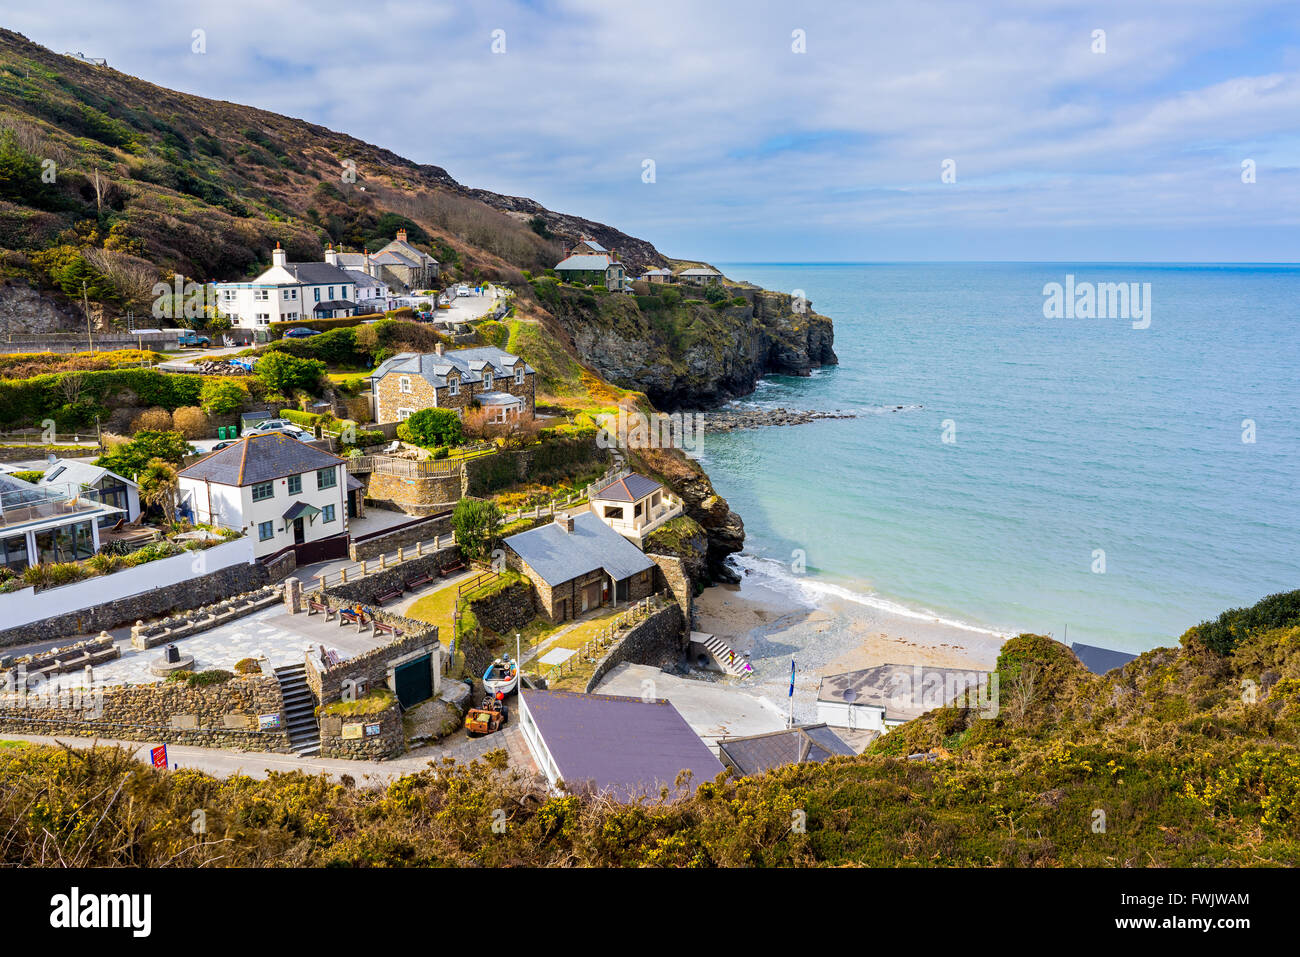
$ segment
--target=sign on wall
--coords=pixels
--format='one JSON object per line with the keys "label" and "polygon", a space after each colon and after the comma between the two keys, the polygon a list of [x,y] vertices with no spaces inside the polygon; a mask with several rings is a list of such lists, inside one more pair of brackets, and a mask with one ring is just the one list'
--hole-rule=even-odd
{"label": "sign on wall", "polygon": [[342,728],[341,738],[346,740],[351,739],[360,739],[363,735],[363,725],[359,723],[345,724]]}
{"label": "sign on wall", "polygon": [[267,731],[279,729],[281,725],[281,715],[277,713],[258,715],[259,730],[263,731]]}
{"label": "sign on wall", "polygon": [[378,736],[381,732],[381,724],[367,724],[365,727],[365,736]]}

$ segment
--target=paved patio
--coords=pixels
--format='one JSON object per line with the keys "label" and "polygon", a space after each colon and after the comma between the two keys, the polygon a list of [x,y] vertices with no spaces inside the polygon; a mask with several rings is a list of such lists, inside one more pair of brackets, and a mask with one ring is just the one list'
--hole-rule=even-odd
{"label": "paved patio", "polygon": [[[376,638],[372,630],[358,632],[355,625],[339,625],[338,619],[326,622],[323,615],[289,614],[280,604],[176,642],[177,649],[183,655],[193,655],[195,671],[218,669],[232,670],[236,662],[245,658],[265,658],[263,672],[286,665],[303,663],[306,649],[318,651],[320,646],[336,651],[343,660],[393,642],[391,635]],[[150,672],[150,665],[165,654],[162,646],[143,651],[134,650],[127,638],[116,642],[123,654],[120,658],[93,668],[95,681],[110,684],[147,684],[164,680]],[[81,672],[60,677],[60,687],[79,687],[85,677]]]}

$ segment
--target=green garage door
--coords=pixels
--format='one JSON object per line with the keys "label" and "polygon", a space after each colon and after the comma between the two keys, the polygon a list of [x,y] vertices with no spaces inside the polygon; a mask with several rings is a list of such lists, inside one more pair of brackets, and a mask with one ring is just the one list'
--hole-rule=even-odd
{"label": "green garage door", "polygon": [[432,686],[431,655],[425,655],[395,668],[394,677],[396,692],[400,705],[405,709],[426,700],[432,696],[433,690]]}

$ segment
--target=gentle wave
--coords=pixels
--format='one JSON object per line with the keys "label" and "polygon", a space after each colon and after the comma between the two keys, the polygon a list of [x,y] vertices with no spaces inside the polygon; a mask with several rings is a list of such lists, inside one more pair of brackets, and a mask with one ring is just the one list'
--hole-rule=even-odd
{"label": "gentle wave", "polygon": [[935,623],[961,630],[1003,639],[1012,637],[1012,632],[1003,632],[956,619],[947,618],[927,609],[914,609],[882,596],[858,592],[843,586],[809,577],[793,575],[782,562],[742,553],[730,559],[746,574],[752,574],[760,579],[759,584],[793,598],[810,607],[818,607],[822,598],[834,597],[890,614],[915,620]]}

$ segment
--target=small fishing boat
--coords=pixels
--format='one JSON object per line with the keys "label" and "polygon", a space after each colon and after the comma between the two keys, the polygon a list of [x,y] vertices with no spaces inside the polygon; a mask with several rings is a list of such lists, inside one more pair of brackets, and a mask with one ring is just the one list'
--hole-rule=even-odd
{"label": "small fishing boat", "polygon": [[517,690],[519,678],[519,671],[517,663],[507,654],[494,660],[483,674],[483,681],[485,692],[491,695],[512,693]]}

